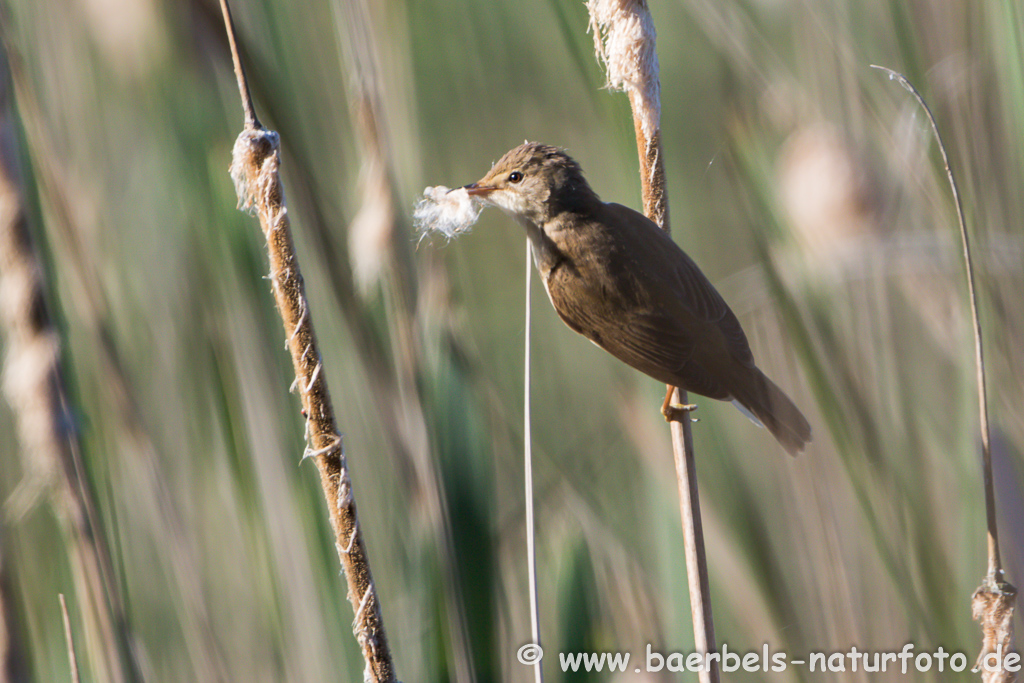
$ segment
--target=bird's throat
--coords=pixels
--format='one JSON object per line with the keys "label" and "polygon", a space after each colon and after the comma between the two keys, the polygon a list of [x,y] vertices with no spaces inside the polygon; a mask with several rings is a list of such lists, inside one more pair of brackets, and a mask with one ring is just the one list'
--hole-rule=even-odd
{"label": "bird's throat", "polygon": [[546,281],[552,271],[565,257],[556,244],[542,227],[527,219],[521,217],[519,221],[524,227],[531,244],[534,261],[539,273]]}

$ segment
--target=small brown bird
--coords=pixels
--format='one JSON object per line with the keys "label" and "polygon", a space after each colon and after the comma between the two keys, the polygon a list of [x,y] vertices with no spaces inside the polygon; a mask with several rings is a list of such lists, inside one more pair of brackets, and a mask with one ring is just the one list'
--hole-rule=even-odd
{"label": "small brown bird", "polygon": [[[480,181],[464,187],[469,194],[505,211],[524,226],[530,240],[535,262],[556,312],[568,326],[630,366],[668,385],[718,400],[729,400],[766,427],[790,454],[799,453],[811,438],[810,424],[791,400],[756,367],[747,339],[734,313],[692,259],[658,226],[642,214],[619,204],[602,202],[588,184],[578,163],[559,148],[528,142],[507,152]],[[662,412],[671,415],[667,399]]]}

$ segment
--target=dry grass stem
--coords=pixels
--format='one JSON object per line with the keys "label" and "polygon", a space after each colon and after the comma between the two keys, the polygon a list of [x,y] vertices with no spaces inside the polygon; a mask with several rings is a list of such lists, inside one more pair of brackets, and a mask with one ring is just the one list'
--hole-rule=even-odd
{"label": "dry grass stem", "polygon": [[[242,209],[255,209],[267,241],[272,289],[283,323],[306,421],[307,444],[304,456],[313,459],[318,469],[338,552],[348,584],[348,597],[355,614],[353,630],[365,660],[364,680],[378,682],[396,681],[381,610],[360,526],[341,436],[338,430],[307,298],[291,232],[283,185],[280,176],[279,135],[261,126],[256,118],[237,51],[233,51],[235,70],[246,115],[246,126],[234,145],[231,171]],[[233,28],[226,0],[221,2],[230,42],[234,46]]]}
{"label": "dry grass stem", "polygon": [[[627,91],[631,105],[639,157],[642,196],[644,213],[666,231],[670,230],[665,171],[661,148],[660,123],[660,82],[653,21],[645,0],[589,0],[587,6],[590,13],[597,55],[607,65],[608,87]],[[684,538],[689,592],[696,651],[711,652],[716,649],[711,601],[690,419],[670,422]],[[718,664],[713,664],[709,671],[703,671],[698,675],[702,683],[719,681]],[[687,393],[675,387],[671,399],[677,405],[687,404]]]}
{"label": "dry grass stem", "polygon": [[[987,527],[988,571],[982,583],[972,596],[972,616],[981,623],[983,634],[983,645],[973,671],[982,671],[982,679],[988,683],[1000,683],[1015,680],[1015,676],[1002,668],[1002,657],[1013,649],[1013,615],[1015,607],[1016,588],[1004,580],[999,544],[993,476],[992,455],[981,323],[979,314],[970,240],[958,187],[936,120],[922,95],[903,74],[881,66],[871,66],[886,73],[912,94],[927,116],[940,152],[954,201],[962,244],[973,328],[982,451],[983,480]],[[998,655],[998,667],[986,666],[986,659],[994,653]]]}
{"label": "dry grass stem", "polygon": [[73,683],[79,683],[80,679],[80,675],[75,650],[73,632],[64,594],[60,593],[59,598],[69,663],[69,669]]}

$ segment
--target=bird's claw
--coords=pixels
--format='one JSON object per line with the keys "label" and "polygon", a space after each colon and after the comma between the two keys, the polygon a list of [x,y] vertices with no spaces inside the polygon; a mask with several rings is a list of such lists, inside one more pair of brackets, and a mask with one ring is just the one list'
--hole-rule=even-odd
{"label": "bird's claw", "polygon": [[667,403],[662,408],[662,413],[665,418],[666,422],[682,422],[689,414],[699,407],[695,404],[677,404]]}

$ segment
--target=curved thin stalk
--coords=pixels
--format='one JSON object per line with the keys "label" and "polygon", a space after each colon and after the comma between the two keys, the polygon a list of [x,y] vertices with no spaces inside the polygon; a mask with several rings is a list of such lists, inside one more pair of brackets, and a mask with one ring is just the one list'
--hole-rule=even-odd
{"label": "curved thin stalk", "polygon": [[[870,65],[885,72],[913,95],[926,114],[940,152],[953,197],[962,243],[974,338],[977,389],[979,397],[979,410],[982,451],[983,480],[987,528],[988,570],[985,578],[972,597],[973,617],[981,622],[983,631],[983,647],[973,671],[979,671],[990,654],[1011,652],[1013,637],[1013,617],[1016,589],[1004,580],[999,546],[993,475],[991,443],[982,334],[969,236],[958,186],[935,117],[921,94],[903,74],[882,66]],[[1002,657],[996,671],[986,668],[982,678],[988,683],[1014,680],[1014,676],[1001,668]]]}

